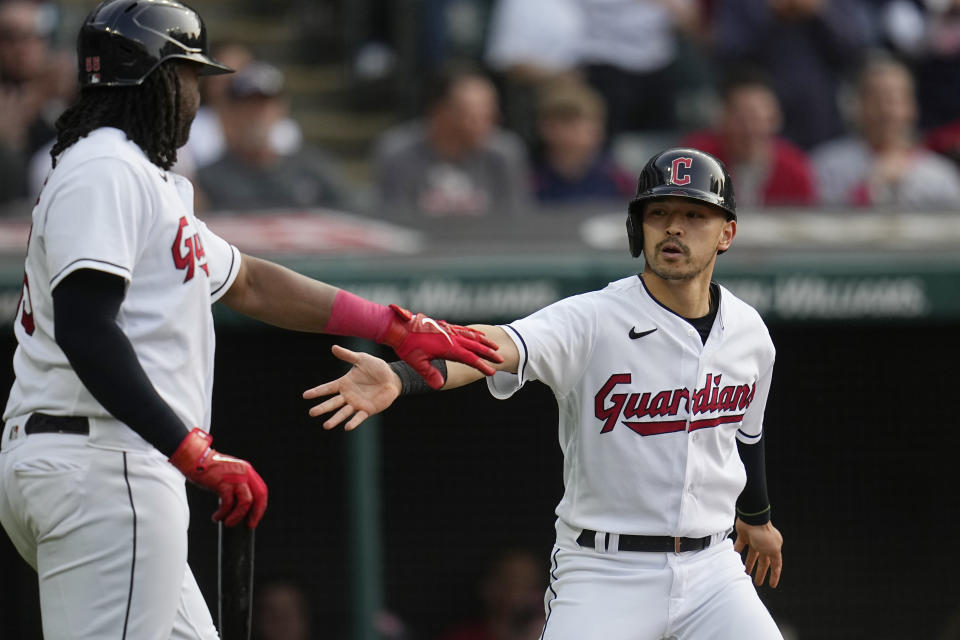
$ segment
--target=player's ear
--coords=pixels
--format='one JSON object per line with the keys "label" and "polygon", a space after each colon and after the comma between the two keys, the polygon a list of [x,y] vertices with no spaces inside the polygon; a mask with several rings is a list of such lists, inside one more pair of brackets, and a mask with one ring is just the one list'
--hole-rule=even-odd
{"label": "player's ear", "polygon": [[736,234],[737,226],[736,220],[729,220],[724,223],[718,246],[718,251],[726,251],[731,245]]}

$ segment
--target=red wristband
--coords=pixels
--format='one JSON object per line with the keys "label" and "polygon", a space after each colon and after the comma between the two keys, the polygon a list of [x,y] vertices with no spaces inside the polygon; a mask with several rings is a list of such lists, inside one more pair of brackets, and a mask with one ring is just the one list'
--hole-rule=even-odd
{"label": "red wristband", "polygon": [[379,341],[388,329],[394,314],[388,307],[372,302],[341,289],[337,293],[333,303],[329,320],[323,330],[327,334],[351,336]]}

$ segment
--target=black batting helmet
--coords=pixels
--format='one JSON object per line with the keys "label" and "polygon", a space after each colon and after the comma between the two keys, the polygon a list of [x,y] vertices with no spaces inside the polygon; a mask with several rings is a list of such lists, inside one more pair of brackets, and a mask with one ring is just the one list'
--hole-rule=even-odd
{"label": "black batting helmet", "polygon": [[195,10],[175,0],[108,0],[103,2],[87,16],[78,36],[79,81],[81,87],[100,86],[134,86],[139,84],[164,61],[174,58],[194,61],[202,65],[201,75],[230,73],[234,71],[209,56],[206,31],[203,21]]}
{"label": "black batting helmet", "polygon": [[718,207],[726,213],[728,220],[737,220],[733,183],[723,164],[715,157],[700,150],[689,148],[671,148],[654,155],[647,163],[639,176],[637,194],[630,203],[626,222],[631,254],[638,258],[643,249],[642,216],[645,203],[650,200],[667,197],[686,198]]}

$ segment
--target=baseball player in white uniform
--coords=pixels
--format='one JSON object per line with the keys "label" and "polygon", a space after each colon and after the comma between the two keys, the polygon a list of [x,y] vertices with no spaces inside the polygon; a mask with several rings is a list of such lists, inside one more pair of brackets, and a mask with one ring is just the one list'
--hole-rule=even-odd
{"label": "baseball player in white uniform", "polygon": [[[500,348],[504,361],[487,384],[495,398],[507,398],[530,380],[540,380],[552,389],[559,406],[559,439],[564,458],[564,495],[558,506],[550,585],[545,596],[546,623],[541,637],[546,640],[768,640],[782,638],[750,580],[777,586],[781,572],[781,535],[771,523],[763,460],[763,419],[775,353],[768,331],[756,311],[711,279],[717,255],[730,247],[737,229],[733,187],[723,165],[710,155],[683,147],[659,152],[644,168],[627,220],[632,255],[646,255],[643,273],[610,283],[606,288],[564,299],[507,326],[481,328]],[[375,357],[335,347],[335,354],[355,366],[343,377],[305,392],[307,398],[334,395],[310,410],[314,416],[335,412],[323,426],[354,428],[370,414],[383,410],[400,394],[428,390],[402,362],[388,365]],[[450,362],[444,388],[454,388],[481,378],[469,369]],[[745,565],[737,551],[748,549]],[[736,544],[727,536],[736,527]]]}
{"label": "baseball player in white uniform", "polygon": [[442,384],[441,374],[430,365],[430,358],[455,358],[494,373],[483,359],[500,360],[479,333],[393,307],[384,307],[266,261],[243,255],[194,216],[192,185],[169,170],[186,139],[199,102],[199,75],[231,71],[208,56],[205,28],[197,12],[173,0],[109,0],[89,14],[78,37],[81,97],[59,120],[53,167],[33,212],[21,302],[16,319],[15,379],[6,408],[0,447],[0,522],[21,555],[38,573],[44,637],[49,640],[84,639],[210,640],[218,634],[186,561],[188,512],[184,478],[219,494],[220,505],[212,519],[255,528],[267,505],[267,486],[249,463],[211,449],[210,416],[215,341],[211,305],[218,299],[241,313],[287,328],[369,338],[390,345],[434,386]]}

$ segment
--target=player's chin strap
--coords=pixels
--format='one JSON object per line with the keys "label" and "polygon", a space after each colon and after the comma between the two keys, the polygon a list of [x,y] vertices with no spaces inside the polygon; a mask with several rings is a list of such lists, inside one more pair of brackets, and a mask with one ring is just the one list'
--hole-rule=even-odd
{"label": "player's chin strap", "polygon": [[[414,370],[412,366],[403,361],[395,361],[390,363],[390,367],[397,375],[400,379],[401,383],[401,396],[428,393],[436,390],[429,385],[423,377]],[[445,384],[447,378],[447,366],[445,360],[435,359],[430,362],[440,373]]]}

